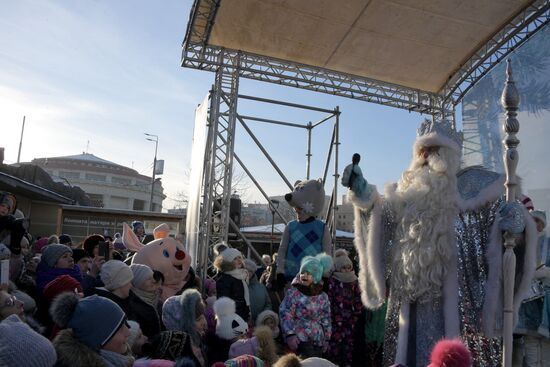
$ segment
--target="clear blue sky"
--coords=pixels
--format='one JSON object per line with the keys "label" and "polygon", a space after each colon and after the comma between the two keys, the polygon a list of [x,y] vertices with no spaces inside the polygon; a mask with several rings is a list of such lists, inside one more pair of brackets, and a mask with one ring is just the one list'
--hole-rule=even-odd
{"label": "clear blue sky", "polygon": [[[16,163],[22,117],[27,117],[21,160],[27,162],[35,158],[80,154],[85,151],[89,140],[88,152],[121,165],[129,166],[146,175],[151,175],[154,144],[145,140],[144,132],[159,135],[158,159],[165,159],[165,174],[161,177],[168,198],[176,197],[178,192],[186,192],[192,139],[194,108],[201,102],[214,80],[212,73],[180,67],[181,47],[192,1],[167,0],[160,2],[127,0],[60,1],[19,0],[0,2],[0,122],[3,129],[0,145],[5,147],[5,163]],[[396,180],[409,162],[415,131],[423,116],[405,111],[362,102],[241,79],[240,93],[301,103],[331,109],[338,105],[341,109],[340,172],[355,152],[361,153],[363,171],[371,182],[379,185]],[[305,177],[306,134],[304,130],[249,122],[251,127],[292,182]],[[286,193],[286,187],[240,128],[235,150],[265,187],[269,196]],[[322,118],[321,114],[285,108],[273,108],[260,104],[240,101],[239,112],[274,119],[304,123]],[[332,127],[327,124],[315,131],[312,171],[313,178],[321,175]],[[245,201],[260,201],[260,194],[251,187],[244,196]],[[164,202],[165,209],[172,207],[173,202],[169,199]]]}

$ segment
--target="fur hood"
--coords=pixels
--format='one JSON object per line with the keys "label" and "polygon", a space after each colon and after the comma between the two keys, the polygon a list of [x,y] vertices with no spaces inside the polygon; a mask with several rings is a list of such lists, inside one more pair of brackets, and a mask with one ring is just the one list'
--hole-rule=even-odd
{"label": "fur hood", "polygon": [[214,267],[220,272],[227,272],[236,269],[234,264],[230,261],[225,261],[223,257],[220,254],[214,261]]}
{"label": "fur hood", "polygon": [[60,331],[53,341],[53,344],[57,353],[58,358],[57,365],[65,367],[105,367],[106,364],[100,354],[82,343],[75,339],[71,330],[69,329],[65,329]]}

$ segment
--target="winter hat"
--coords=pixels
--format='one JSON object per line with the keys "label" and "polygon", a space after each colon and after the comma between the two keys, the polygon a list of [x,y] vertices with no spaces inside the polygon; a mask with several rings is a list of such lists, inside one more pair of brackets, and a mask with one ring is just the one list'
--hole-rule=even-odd
{"label": "winter hat", "polygon": [[312,357],[302,360],[301,365],[303,367],[338,367],[337,365],[323,358],[315,357]]}
{"label": "winter hat", "polygon": [[217,256],[219,255],[227,249],[229,248],[227,244],[224,242],[220,242],[215,245],[214,245],[213,249],[215,256]]}
{"label": "winter hat", "polygon": [[540,220],[543,223],[544,227],[542,228],[545,228],[547,224],[546,215],[545,211],[538,210],[535,210],[531,211],[531,216],[532,214],[533,218]]}
{"label": "winter hat", "polygon": [[79,292],[83,292],[82,286],[77,280],[72,277],[68,275],[62,275],[57,277],[48,283],[45,287],[43,293],[45,300],[49,303],[57,296],[64,292],[70,292],[74,293],[76,288]]}
{"label": "winter hat", "polygon": [[128,320],[127,322],[129,327],[130,335],[128,339],[128,344],[131,348],[136,341],[139,335],[141,330],[140,326],[137,322],[132,320]]}
{"label": "winter hat", "polygon": [[5,205],[8,209],[8,214],[14,214],[14,213],[16,209],[16,197],[12,193],[4,191],[0,191],[0,205]]}
{"label": "winter hat", "polygon": [[108,342],[116,333],[126,320],[126,316],[123,310],[116,303],[109,299],[100,296],[94,295],[79,300],[73,293],[65,293],[55,298],[50,308],[50,314],[54,322],[62,328],[68,328],[72,329],[74,337],[81,342],[93,349],[98,350]]}
{"label": "winter hat", "polygon": [[300,269],[300,273],[306,272],[310,273],[313,277],[314,283],[318,283],[321,281],[323,274],[327,272],[332,268],[333,262],[331,257],[325,253],[321,253],[314,257],[310,256],[306,256],[302,259]]}
{"label": "winter hat", "polygon": [[271,256],[267,254],[263,254],[261,259],[264,266],[270,266],[268,265],[272,264]]}
{"label": "winter hat", "polygon": [[435,344],[430,357],[430,363],[427,367],[468,367],[472,366],[472,359],[470,351],[468,349],[460,339],[454,339],[450,340],[442,340]]}
{"label": "winter hat", "polygon": [[529,197],[525,195],[521,194],[520,199],[522,203],[526,208],[529,212],[530,211],[534,210],[534,206],[533,202],[530,197]]}
{"label": "winter hat", "polygon": [[242,258],[242,253],[238,250],[234,248],[227,248],[220,254],[226,262],[231,262],[240,255]]}
{"label": "winter hat", "polygon": [[168,331],[169,330],[183,331],[189,334],[194,338],[199,337],[195,330],[195,321],[202,315],[204,315],[205,309],[200,292],[195,289],[186,289],[181,295],[169,297],[164,303],[162,309],[162,320]]}
{"label": "winter hat", "polygon": [[142,350],[147,357],[154,359],[165,359],[173,361],[182,357],[191,355],[191,350],[190,339],[186,333],[181,331],[162,331],[142,346]]}
{"label": "winter hat", "polygon": [[335,251],[333,260],[334,262],[334,267],[336,271],[340,271],[344,266],[353,266],[353,264],[348,255],[348,252],[344,249],[339,249]]}
{"label": "winter hat", "polygon": [[229,350],[228,354],[228,358],[236,358],[240,356],[247,355],[255,355],[258,347],[258,341],[256,337],[245,339],[239,339],[232,343]]}
{"label": "winter hat", "polygon": [[279,324],[279,319],[278,314],[271,310],[264,310],[257,316],[256,321],[256,326],[264,325],[265,321],[270,318],[274,320],[276,326],[277,325]]}
{"label": "winter hat", "polygon": [[114,290],[123,286],[131,282],[134,276],[132,271],[128,265],[121,261],[117,260],[109,260],[102,265],[100,272],[100,277],[106,289],[110,291]]}
{"label": "winter hat", "polygon": [[83,245],[84,250],[88,253],[90,257],[94,257],[94,256],[93,252],[95,247],[98,246],[99,242],[105,241],[104,237],[98,234],[93,234],[89,236],[84,240]]}
{"label": "winter hat", "polygon": [[50,367],[54,366],[57,360],[56,350],[50,341],[30,328],[27,324],[21,321],[17,315],[10,315],[0,323],[0,366]]}
{"label": "winter hat", "polygon": [[206,296],[208,297],[212,296],[216,294],[216,283],[213,279],[209,278],[206,278],[204,282],[204,287],[206,291]]}
{"label": "winter hat", "polygon": [[254,261],[250,259],[246,259],[243,261],[244,267],[245,269],[253,273],[255,273],[258,268],[258,267]]}
{"label": "winter hat", "polygon": [[225,362],[225,366],[228,367],[261,367],[265,366],[264,362],[260,359],[252,355],[241,355],[241,356],[228,360]]}
{"label": "winter hat", "polygon": [[59,236],[59,244],[63,244],[70,245],[72,243],[72,239],[69,235],[65,234],[63,234]]}
{"label": "winter hat", "polygon": [[248,325],[240,316],[236,314],[236,308],[235,301],[227,297],[221,297],[216,300],[213,306],[217,321],[216,326],[216,335],[221,338],[227,340],[232,340],[245,334],[248,330]]}
{"label": "winter hat", "polygon": [[48,238],[43,237],[38,239],[37,239],[34,246],[35,248],[35,252],[40,253],[41,253],[45,246],[47,246]]}
{"label": "winter hat", "polygon": [[51,268],[53,268],[59,259],[66,253],[72,253],[72,249],[66,245],[56,244],[50,244],[43,249],[42,254],[41,261],[43,261]]}
{"label": "winter hat", "polygon": [[142,264],[133,264],[129,266],[133,274],[133,276],[132,285],[137,288],[141,288],[141,287],[144,283],[144,282],[153,277],[153,271],[149,266]]}
{"label": "winter hat", "polygon": [[78,248],[72,250],[73,254],[73,258],[75,263],[77,263],[82,259],[86,257],[90,257],[90,256],[85,250]]}
{"label": "winter hat", "polygon": [[134,221],[131,223],[132,229],[134,232],[134,233],[140,228],[144,228],[144,224],[140,221]]}

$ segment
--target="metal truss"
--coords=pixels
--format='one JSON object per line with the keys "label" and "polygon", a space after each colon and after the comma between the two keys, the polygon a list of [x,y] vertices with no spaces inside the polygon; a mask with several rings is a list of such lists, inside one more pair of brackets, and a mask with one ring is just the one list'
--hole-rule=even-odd
{"label": "metal truss", "polygon": [[215,244],[222,241],[227,242],[230,223],[230,215],[229,211],[230,203],[236,114],[238,95],[238,77],[237,68],[221,67],[216,72],[215,84],[212,97],[209,118],[209,134],[206,148],[205,157],[203,209],[201,214],[200,232],[206,245],[201,247],[198,262],[205,271],[209,266],[208,261],[211,257],[209,252]]}
{"label": "metal truss", "polygon": [[509,54],[519,47],[538,31],[548,24],[550,19],[550,0],[539,0],[534,2],[522,11],[480,48],[474,54],[452,77],[446,85],[442,88],[441,95],[443,95],[445,103],[458,104],[470,89],[486,74]]}
{"label": "metal truss", "polygon": [[[239,75],[245,78],[293,87],[375,103],[426,114],[442,114],[444,106],[442,97],[436,94],[348,74],[253,54],[192,42],[190,40],[185,42],[182,57],[182,66],[215,72],[220,67],[234,64],[234,59],[240,57]],[[225,55],[221,59],[220,55]]]}

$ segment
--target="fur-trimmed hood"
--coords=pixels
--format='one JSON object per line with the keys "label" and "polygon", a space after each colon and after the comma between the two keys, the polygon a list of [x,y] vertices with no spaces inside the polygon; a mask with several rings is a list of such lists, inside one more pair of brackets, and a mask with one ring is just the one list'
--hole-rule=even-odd
{"label": "fur-trimmed hood", "polygon": [[72,330],[68,329],[64,329],[59,332],[53,342],[58,358],[57,365],[65,367],[105,367],[106,365],[100,354],[77,340],[73,335]]}

